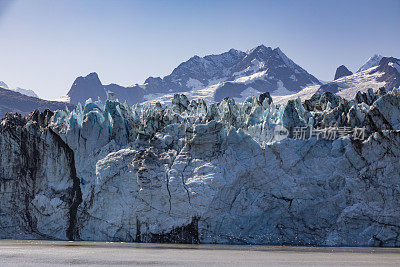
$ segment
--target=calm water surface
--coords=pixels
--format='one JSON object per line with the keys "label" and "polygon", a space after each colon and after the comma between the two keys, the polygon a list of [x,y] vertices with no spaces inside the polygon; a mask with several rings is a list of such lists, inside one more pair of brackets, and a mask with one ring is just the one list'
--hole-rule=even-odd
{"label": "calm water surface", "polygon": [[220,265],[227,266],[400,266],[400,248],[370,248],[306,247],[266,246],[214,245],[186,245],[164,244],[112,243],[102,242],[74,242],[52,241],[32,241],[0,240],[0,266],[62,266],[66,265],[117,266],[139,265],[200,266]]}

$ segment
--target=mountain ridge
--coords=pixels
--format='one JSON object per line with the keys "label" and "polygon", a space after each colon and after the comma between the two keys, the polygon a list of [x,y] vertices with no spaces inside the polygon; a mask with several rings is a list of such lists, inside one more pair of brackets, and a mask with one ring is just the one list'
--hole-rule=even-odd
{"label": "mountain ridge", "polygon": [[39,111],[43,111],[46,109],[55,110],[60,109],[64,109],[67,107],[71,109],[75,107],[68,103],[53,101],[44,100],[39,98],[24,95],[18,92],[0,87],[0,118],[3,118],[7,112],[18,113],[24,116],[28,115],[32,111],[38,109]]}
{"label": "mountain ridge", "polygon": [[[219,101],[225,97],[241,97],[249,90],[257,94],[265,92],[277,92],[294,93],[311,84],[321,84],[319,80],[291,60],[278,48],[273,49],[264,45],[260,45],[246,52],[234,49],[218,54],[213,54],[202,57],[196,55],[181,63],[168,75],[162,77],[148,77],[143,84],[127,87],[118,86],[119,90],[114,91],[116,97],[122,100],[126,99],[130,105],[131,104],[147,101],[157,101],[158,97],[168,98],[170,102],[173,97],[165,94],[182,93],[192,93],[212,87],[208,92],[213,94],[208,96],[210,100]],[[96,81],[96,85],[87,85],[81,81],[85,77],[78,77],[73,84],[68,94],[71,103],[85,102],[87,96],[94,97],[99,96],[104,100],[107,90],[116,89],[116,86],[102,85]],[[86,93],[81,91],[86,85],[88,89]]]}
{"label": "mountain ridge", "polygon": [[370,89],[376,91],[382,87],[389,91],[394,89],[400,87],[400,59],[393,57],[382,57],[377,65],[375,65],[376,61],[370,59],[375,57],[373,55],[363,66],[369,65],[373,67],[353,73],[352,75],[345,76],[319,86],[312,86],[305,88],[296,94],[279,97],[275,97],[274,101],[278,103],[285,103],[286,101],[295,99],[299,97],[303,100],[310,97],[314,94],[328,92],[333,93],[346,99],[353,99],[360,90],[361,93],[366,92]]}

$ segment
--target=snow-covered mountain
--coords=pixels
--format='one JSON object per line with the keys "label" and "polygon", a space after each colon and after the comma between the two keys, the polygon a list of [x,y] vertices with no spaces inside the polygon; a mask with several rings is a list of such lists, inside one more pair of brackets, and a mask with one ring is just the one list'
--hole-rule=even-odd
{"label": "snow-covered mountain", "polygon": [[15,87],[17,88],[13,89],[15,91],[22,94],[33,97],[39,98],[38,96],[33,90],[20,88],[21,87]]}
{"label": "snow-covered mountain", "polygon": [[4,82],[2,81],[0,81],[0,87],[5,89],[9,89],[8,85]]}
{"label": "snow-covered mountain", "polygon": [[[283,96],[275,96],[273,100],[277,103],[283,103],[291,99],[295,99],[299,97],[303,100],[309,98],[316,93],[330,92],[347,99],[351,99],[355,97],[358,91],[365,92],[370,88],[375,91],[382,87],[389,91],[400,86],[400,60],[393,57],[381,57],[380,61],[376,65],[376,60],[381,56],[375,55],[368,60],[357,72],[351,75],[345,76],[319,86],[311,86],[306,88],[295,94]],[[365,69],[366,66],[372,66],[372,67]]]}
{"label": "snow-covered mountain", "polygon": [[[364,92],[370,88],[374,90],[384,87],[388,90],[390,90],[400,85],[400,68],[395,67],[400,65],[400,60],[392,57],[382,57],[378,65],[374,66],[370,60],[363,66],[372,65],[370,68],[356,72],[355,74],[346,76],[329,83],[322,85],[318,90],[318,92],[331,92],[348,99],[354,98],[358,90],[359,91]],[[370,59],[377,58],[375,56]],[[364,67],[359,68],[363,69]]]}
{"label": "snow-covered mountain", "polygon": [[380,61],[380,60],[384,57],[378,54],[375,54],[367,60],[367,62],[358,69],[357,72],[360,72],[371,68],[379,65]]}
{"label": "snow-covered mountain", "polygon": [[247,97],[258,95],[263,92],[269,92],[275,95],[293,94],[310,85],[321,84],[319,80],[291,60],[278,48],[274,49],[261,45],[246,52],[233,49],[218,55],[208,55],[203,57],[195,56],[184,62],[174,69],[171,74],[164,77],[148,77],[143,85],[137,85],[130,87],[122,87],[114,84],[103,86],[95,74],[77,78],[68,93],[70,103],[84,102],[88,97],[105,99],[106,91],[113,91],[117,97],[122,101],[126,99],[129,103],[143,102],[154,103],[159,102],[163,103],[170,102],[173,98],[174,93],[183,92],[191,99],[201,97],[211,101],[219,101],[227,96],[239,100],[243,100]]}
{"label": "snow-covered mountain", "polygon": [[9,88],[9,87],[5,82],[1,81],[0,82],[0,87],[2,88],[11,90],[22,94],[28,96],[39,98],[33,90],[25,89],[19,87],[13,88]]}
{"label": "snow-covered mountain", "polygon": [[[161,87],[152,86],[149,80],[144,84],[147,92],[149,88],[158,89],[149,91],[164,93],[170,91],[189,92],[189,96],[201,95],[214,100],[219,101],[225,97],[241,98],[246,97],[252,94],[257,95],[263,92],[269,92],[273,94],[289,94],[297,92],[308,85],[320,83],[317,79],[291,60],[278,48],[274,49],[261,45],[245,53],[244,52],[232,49],[228,52],[217,55],[206,56],[202,58],[196,56],[181,64],[173,71],[171,75],[164,77],[159,83]],[[166,99],[164,95],[162,99]]]}

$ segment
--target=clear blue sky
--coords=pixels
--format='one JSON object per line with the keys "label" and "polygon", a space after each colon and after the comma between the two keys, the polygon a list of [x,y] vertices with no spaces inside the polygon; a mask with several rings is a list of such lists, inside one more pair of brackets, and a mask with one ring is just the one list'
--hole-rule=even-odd
{"label": "clear blue sky", "polygon": [[331,80],[338,65],[345,64],[352,72],[375,53],[390,56],[400,57],[400,0],[369,1],[365,0],[330,1],[326,0],[306,1],[172,1],[133,1],[103,0],[87,1],[18,0],[14,1],[0,0],[0,52],[1,56],[0,79],[11,85],[34,90],[42,98],[53,99],[66,94],[75,78],[94,71],[98,73],[103,83],[117,83],[123,85],[142,83],[149,76],[166,76],[179,64],[194,55],[216,54],[234,48],[244,51],[260,44],[281,48],[286,55],[319,79]]}

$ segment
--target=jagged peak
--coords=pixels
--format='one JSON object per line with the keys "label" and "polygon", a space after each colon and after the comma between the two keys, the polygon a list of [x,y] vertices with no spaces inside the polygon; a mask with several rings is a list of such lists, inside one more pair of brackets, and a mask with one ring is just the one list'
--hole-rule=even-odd
{"label": "jagged peak", "polygon": [[383,57],[383,56],[379,54],[375,54],[369,58],[366,62],[366,63],[361,66],[357,71],[358,72],[360,72],[368,69],[379,65],[380,62]]}
{"label": "jagged peak", "polygon": [[272,50],[272,48],[270,47],[268,47],[263,44],[257,46],[252,49],[248,50],[247,53],[248,55],[259,52],[263,53],[267,52],[271,52]]}
{"label": "jagged peak", "polygon": [[342,65],[337,68],[335,73],[334,80],[336,80],[343,77],[348,76],[354,74],[344,65]]}
{"label": "jagged peak", "polygon": [[232,48],[227,52],[234,55],[238,55],[243,54],[245,53],[243,51]]}
{"label": "jagged peak", "polygon": [[144,83],[147,84],[151,82],[162,82],[162,78],[160,77],[155,77],[151,76],[147,78]]}
{"label": "jagged peak", "polygon": [[78,83],[77,82],[85,80],[86,81],[90,80],[94,81],[98,82],[97,81],[101,83],[101,82],[97,73],[96,72],[92,72],[87,75],[85,76],[80,76],[75,79],[74,84]]}
{"label": "jagged peak", "polygon": [[193,59],[197,60],[201,58],[200,56],[196,55],[194,55],[194,56],[189,59],[189,60]]}
{"label": "jagged peak", "polygon": [[373,56],[368,59],[368,60],[375,59],[379,59],[377,58],[381,59],[383,56],[379,54],[374,54]]}
{"label": "jagged peak", "polygon": [[[67,96],[71,97],[71,96],[76,94],[81,95],[82,93],[80,92],[86,91],[90,96],[95,98],[96,94],[101,94],[104,99],[105,94],[103,86],[96,72],[92,72],[85,76],[81,76],[77,78],[76,78],[71,87],[71,88],[67,94]],[[86,95],[83,97],[87,97]]]}
{"label": "jagged peak", "polygon": [[4,88],[5,89],[9,89],[8,85],[4,82],[2,81],[0,81],[0,87]]}
{"label": "jagged peak", "polygon": [[386,62],[390,62],[395,63],[399,61],[400,61],[400,59],[393,57],[382,57],[380,63],[383,62],[381,63]]}
{"label": "jagged peak", "polygon": [[282,59],[287,66],[291,68],[295,68],[297,66],[291,59],[287,57],[285,53],[278,47],[276,47],[273,51]]}
{"label": "jagged peak", "polygon": [[95,79],[99,79],[99,77],[97,73],[96,72],[93,72],[89,73],[86,77],[86,78]]}
{"label": "jagged peak", "polygon": [[234,53],[240,52],[242,51],[232,48],[227,52]]}
{"label": "jagged peak", "polygon": [[87,75],[85,76],[80,76],[75,79],[74,83],[81,80],[100,80],[98,74],[96,72],[92,72]]}

